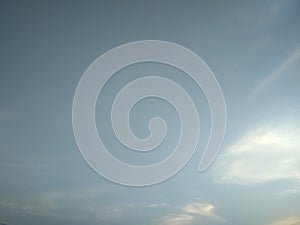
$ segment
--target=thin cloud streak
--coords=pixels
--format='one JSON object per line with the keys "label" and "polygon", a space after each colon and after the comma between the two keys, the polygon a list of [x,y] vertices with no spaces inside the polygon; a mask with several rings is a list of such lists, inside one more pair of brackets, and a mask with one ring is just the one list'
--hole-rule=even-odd
{"label": "thin cloud streak", "polygon": [[155,208],[162,207],[166,207],[170,205],[167,203],[154,203],[147,206],[150,208]]}
{"label": "thin cloud streak", "polygon": [[267,88],[268,85],[282,75],[296,62],[300,59],[300,47],[297,49],[285,60],[277,67],[263,80],[256,86],[252,92],[253,97],[254,96],[257,95]]}
{"label": "thin cloud streak", "polygon": [[282,191],[278,193],[278,195],[283,196],[292,195],[296,195],[300,194],[300,186],[295,188],[290,188]]}

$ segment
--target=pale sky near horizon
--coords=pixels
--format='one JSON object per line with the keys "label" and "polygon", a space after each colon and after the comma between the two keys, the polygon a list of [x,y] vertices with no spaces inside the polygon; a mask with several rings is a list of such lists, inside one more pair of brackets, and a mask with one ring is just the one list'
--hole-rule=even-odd
{"label": "pale sky near horizon", "polygon": [[[56,224],[71,225],[200,225],[300,225],[300,8],[300,2],[296,0],[276,1],[69,1],[2,1],[0,3],[0,60],[0,224],[15,225],[52,225]],[[148,39],[170,41],[187,47],[204,59],[215,74],[222,88],[226,102],[228,116],[227,129],[220,155],[211,167],[203,173],[197,173],[198,165],[209,134],[209,110],[203,95],[192,82],[177,70],[154,64],[138,64],[120,71],[109,81],[97,105],[96,121],[106,125],[98,128],[106,144],[113,147],[112,154],[121,159],[136,164],[153,162],[169,154],[176,143],[179,131],[178,118],[171,106],[157,99],[144,100],[132,110],[133,131],[143,137],[147,136],[146,124],[153,115],[166,115],[169,132],[163,145],[147,156],[129,151],[118,143],[113,135],[109,119],[105,118],[114,95],[122,85],[134,77],[143,76],[156,72],[166,72],[165,76],[172,77],[184,87],[194,99],[200,114],[201,130],[199,146],[191,160],[185,168],[169,180],[153,186],[138,188],[127,187],[112,183],[95,173],[83,159],[76,145],[72,129],[72,103],[76,87],[83,73],[96,58],[113,48],[128,42]],[[133,76],[128,80],[126,74]]]}

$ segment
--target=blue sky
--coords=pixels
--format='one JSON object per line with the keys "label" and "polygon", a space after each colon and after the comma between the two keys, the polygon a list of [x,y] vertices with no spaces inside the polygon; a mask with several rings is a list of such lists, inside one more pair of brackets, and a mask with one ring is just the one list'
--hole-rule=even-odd
{"label": "blue sky", "polygon": [[[226,224],[235,225],[291,225],[300,224],[300,100],[300,2],[295,0],[280,1],[116,1],[54,1],[48,2],[32,1],[28,2],[0,1],[0,56],[1,62],[0,75],[0,223],[11,225],[25,224],[48,225],[56,224],[127,225],[137,224],[144,225]],[[189,164],[174,177],[158,185],[140,188],[126,187],[109,182],[95,173],[82,158],[76,144],[72,129],[72,103],[76,86],[87,67],[98,57],[112,48],[124,43],[147,39],[154,39],[175,42],[190,49],[203,58],[214,72],[222,88],[227,106],[228,119],[226,135],[219,156],[213,165],[204,173],[198,173],[197,168],[208,137],[209,125],[209,110],[203,94],[182,74],[174,69],[155,64],[136,65],[118,72],[107,85],[97,105],[96,121],[105,122],[106,126],[99,128],[99,133],[103,135],[106,144],[112,146],[112,154],[123,160],[138,164],[152,162],[168,155],[176,142],[179,129],[176,114],[169,105],[156,99],[142,102],[132,110],[133,130],[143,137],[147,136],[146,121],[154,115],[169,115],[165,118],[169,128],[165,143],[147,157],[130,152],[115,141],[109,120],[105,120],[109,104],[118,88],[131,79],[127,78],[130,74],[134,77],[142,76],[153,71],[166,71],[191,94],[200,113],[201,135],[198,149]]]}

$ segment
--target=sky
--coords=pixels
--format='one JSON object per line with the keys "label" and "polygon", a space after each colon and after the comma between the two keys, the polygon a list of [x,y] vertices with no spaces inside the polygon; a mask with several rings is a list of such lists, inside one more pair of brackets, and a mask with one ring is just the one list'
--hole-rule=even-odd
{"label": "sky", "polygon": [[[103,225],[222,225],[300,225],[300,52],[300,2],[296,0],[276,1],[78,1],[1,1],[0,3],[0,80],[0,224],[15,225],[23,224],[38,225],[70,224]],[[130,120],[133,132],[143,138],[148,136],[147,124],[149,119],[157,115],[165,119],[168,129],[166,140],[154,151],[144,154],[128,150],[116,140],[109,119],[109,110],[115,95],[121,88],[133,79],[155,73],[172,79],[184,87],[194,100],[199,113],[201,128],[199,144],[190,162],[176,175],[164,182],[146,187],[129,187],[113,183],[96,174],[84,160],[77,147],[72,128],[72,104],[77,85],[84,72],[92,62],[107,51],[122,44],[140,40],[162,40],[176,43],[190,49],[204,60],[215,74],[223,91],[227,108],[227,128],[220,154],[211,167],[203,173],[198,173],[198,165],[209,136],[210,112],[204,95],[183,72],[159,63],[143,63],[130,66],[119,71],[109,80],[98,100],[96,108],[97,130],[113,155],[121,160],[140,165],[152,163],[170,154],[178,140],[180,125],[174,108],[160,99],[144,99],[132,109]]]}

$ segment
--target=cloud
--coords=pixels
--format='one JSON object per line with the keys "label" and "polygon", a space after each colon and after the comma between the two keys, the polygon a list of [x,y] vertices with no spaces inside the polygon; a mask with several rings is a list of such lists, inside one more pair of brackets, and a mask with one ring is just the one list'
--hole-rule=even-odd
{"label": "cloud", "polygon": [[[77,209],[76,214],[72,211],[72,215],[68,208],[62,208],[58,209],[50,208],[47,206],[41,204],[37,201],[28,202],[24,202],[11,200],[4,200],[0,202],[0,210],[2,214],[4,219],[6,220],[8,224],[24,224],[28,223],[38,224],[40,220],[47,221],[47,224],[56,224],[58,220],[60,224],[79,224],[77,223],[85,224],[91,222],[91,215],[86,215]],[[18,216],[11,217],[9,216],[13,214]],[[9,217],[5,218],[6,214]]]}
{"label": "cloud", "polygon": [[[132,220],[144,221],[147,214],[142,213],[146,210],[152,210],[148,208],[148,204],[132,202],[120,202],[117,198],[115,202],[111,200],[107,201],[103,200],[113,191],[119,190],[119,187],[105,186],[103,187],[85,187],[41,192],[43,193],[34,193],[27,198],[17,200],[0,196],[0,211],[5,215],[6,212],[14,212],[14,214],[19,215],[18,220],[26,219],[27,220],[32,221],[31,217],[38,220],[44,220],[48,222],[47,224],[53,224],[57,223],[62,224],[133,224]],[[35,222],[37,225],[39,222]]]}
{"label": "cloud", "polygon": [[226,183],[253,184],[271,181],[281,179],[290,179],[298,182],[300,179],[300,129],[299,122],[293,121],[293,122],[275,126],[265,125],[252,130],[241,137],[227,149],[225,154],[221,155],[216,166],[217,177],[216,181]]}
{"label": "cloud", "polygon": [[284,22],[289,23],[289,18],[287,15],[291,14],[290,9],[298,6],[292,1],[262,1],[257,7],[257,4],[245,4],[245,10],[243,10],[243,6],[240,11],[241,14],[239,19],[242,23],[240,28],[244,33],[252,35],[255,34],[259,37],[266,34],[271,36],[272,32],[269,31],[280,26],[280,24]]}
{"label": "cloud", "polygon": [[170,215],[165,218],[164,219],[164,220],[163,224],[170,225],[179,225],[192,224],[190,223],[194,220],[194,216],[186,214],[173,214],[175,215]]}
{"label": "cloud", "polygon": [[286,59],[277,67],[268,75],[267,75],[265,79],[260,82],[254,89],[252,92],[252,95],[256,95],[260,93],[265,89],[266,89],[269,84],[282,75],[296,62],[300,59],[300,47],[297,49]]}
{"label": "cloud", "polygon": [[40,205],[47,208],[54,208],[52,209],[62,208],[66,205],[64,204],[73,203],[79,201],[83,204],[86,202],[90,201],[92,199],[97,199],[104,195],[108,192],[108,190],[97,188],[75,188],[77,189],[66,190],[52,191],[48,191],[41,194],[37,197],[37,200]]}
{"label": "cloud", "polygon": [[[79,222],[84,224],[89,223],[92,221],[99,221],[99,216],[102,215],[102,217],[106,216],[103,220],[108,218],[109,214],[107,213],[114,213],[114,217],[118,216],[111,208],[107,208],[105,204],[99,204],[104,196],[112,190],[104,188],[86,187],[67,189],[52,191],[45,191],[41,193],[34,193],[26,198],[22,199],[14,199],[0,196],[0,211],[5,212],[13,212],[23,218],[29,219],[33,217],[41,218],[47,221],[58,220],[56,221],[67,222],[74,225],[74,221]],[[127,204],[125,208],[129,208]]]}
{"label": "cloud", "polygon": [[272,223],[269,225],[299,225],[300,223],[300,217],[288,217],[290,218],[283,219],[283,220]]}
{"label": "cloud", "polygon": [[184,225],[188,224],[190,225],[202,223],[217,224],[219,224],[225,222],[225,221],[222,217],[218,216],[213,212],[215,207],[211,204],[207,203],[191,203],[184,206],[179,214],[172,214],[167,216],[162,219],[162,225]]}
{"label": "cloud", "polygon": [[10,201],[4,200],[6,201],[0,201],[0,207],[2,206],[6,208],[13,208],[14,210],[25,211],[38,210],[39,208],[40,207],[36,207],[28,204],[24,204],[16,202]]}
{"label": "cloud", "polygon": [[164,207],[169,206],[169,204],[165,203],[155,203],[148,205],[149,208],[153,208]]}
{"label": "cloud", "polygon": [[212,204],[204,203],[192,203],[190,204],[185,206],[183,209],[184,212],[193,215],[200,215],[209,217],[215,220],[221,221],[225,221],[224,219],[220,217],[213,213],[214,208],[215,208]]}
{"label": "cloud", "polygon": [[290,188],[282,191],[277,194],[283,196],[289,195],[293,195],[300,194],[300,187],[296,187],[294,188]]}

